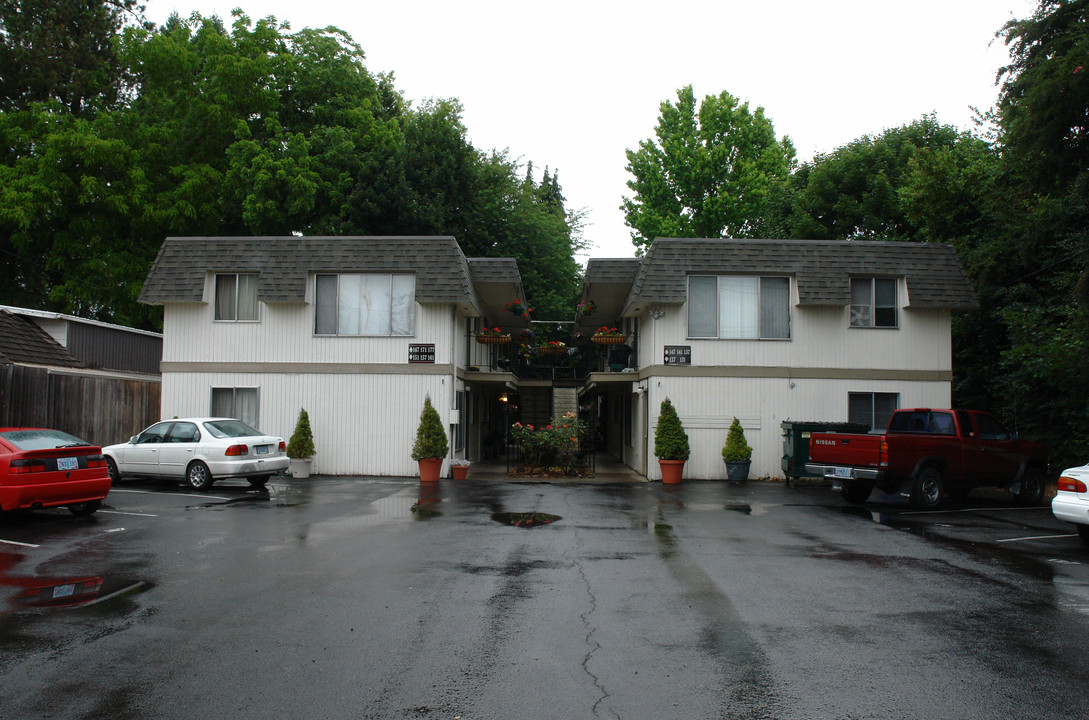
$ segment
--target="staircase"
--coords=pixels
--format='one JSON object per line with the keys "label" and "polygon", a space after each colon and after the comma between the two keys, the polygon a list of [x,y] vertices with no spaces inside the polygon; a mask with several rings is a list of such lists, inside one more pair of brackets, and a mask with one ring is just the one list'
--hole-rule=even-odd
{"label": "staircase", "polygon": [[555,387],[553,390],[552,403],[554,417],[562,416],[569,412],[577,414],[578,408],[578,395],[577,388],[573,387]]}

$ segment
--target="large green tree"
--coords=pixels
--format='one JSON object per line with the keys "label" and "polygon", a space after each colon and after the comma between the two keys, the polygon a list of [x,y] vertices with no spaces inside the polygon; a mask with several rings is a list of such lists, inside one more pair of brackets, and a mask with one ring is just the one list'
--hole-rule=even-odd
{"label": "large green tree", "polygon": [[35,102],[57,101],[69,112],[77,115],[115,105],[123,89],[124,73],[113,42],[125,21],[140,21],[143,8],[136,0],[0,0],[0,111],[24,108]]}
{"label": "large green tree", "polygon": [[362,49],[337,28],[291,30],[271,17],[255,21],[237,10],[228,28],[218,17],[173,17],[159,29],[135,24],[110,38],[122,102],[99,104],[94,113],[73,110],[56,97],[0,111],[0,265],[11,280],[0,287],[0,302],[40,307],[146,327],[157,324],[156,311],[135,302],[145,275],[165,235],[356,234],[448,234],[456,237],[469,255],[516,257],[525,268],[525,285],[541,318],[566,319],[577,290],[580,213],[567,211],[555,176],[525,183],[519,165],[504,154],[477,150],[468,140],[457,100],[435,100],[413,109],[395,88],[392,77],[368,72]]}
{"label": "large green tree", "polygon": [[656,237],[757,237],[774,233],[775,209],[794,164],[795,151],[789,138],[776,139],[773,125],[760,106],[755,111],[725,91],[716,96],[706,96],[697,107],[692,85],[678,90],[676,103],[663,102],[654,138],[643,140],[637,150],[627,150],[627,170],[634,177],[626,183],[634,194],[622,202],[627,224],[633,229],[632,240],[640,255]]}

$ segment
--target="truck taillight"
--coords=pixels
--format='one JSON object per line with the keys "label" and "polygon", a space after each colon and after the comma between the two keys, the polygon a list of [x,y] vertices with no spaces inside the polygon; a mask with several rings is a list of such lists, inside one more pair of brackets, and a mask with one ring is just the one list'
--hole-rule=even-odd
{"label": "truck taillight", "polygon": [[1084,493],[1089,492],[1089,487],[1083,482],[1074,478],[1064,476],[1060,476],[1057,487],[1059,491],[1073,492],[1076,493]]}
{"label": "truck taillight", "polygon": [[882,437],[879,444],[879,463],[881,467],[888,467],[888,444],[886,438]]}
{"label": "truck taillight", "polygon": [[229,456],[242,456],[248,454],[248,450],[247,446],[243,444],[229,446],[226,450],[224,455]]}

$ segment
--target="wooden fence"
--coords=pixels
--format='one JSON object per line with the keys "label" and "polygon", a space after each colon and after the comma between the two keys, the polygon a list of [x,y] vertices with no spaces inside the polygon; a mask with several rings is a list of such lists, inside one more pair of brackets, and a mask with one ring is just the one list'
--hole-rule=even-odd
{"label": "wooden fence", "polygon": [[157,379],[137,379],[13,365],[0,365],[0,427],[22,426],[55,428],[72,434],[94,444],[103,446],[125,441],[139,431],[160,419],[161,380]]}

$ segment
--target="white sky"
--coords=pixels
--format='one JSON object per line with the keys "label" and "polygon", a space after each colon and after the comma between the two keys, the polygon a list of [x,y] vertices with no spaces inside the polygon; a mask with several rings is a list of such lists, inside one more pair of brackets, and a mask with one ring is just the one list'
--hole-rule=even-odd
{"label": "white sky", "polygon": [[241,6],[252,19],[273,15],[293,28],[338,26],[363,48],[371,72],[394,72],[396,86],[411,102],[439,96],[460,99],[471,141],[480,150],[507,149],[512,158],[533,162],[538,178],[545,165],[557,172],[569,209],[586,208],[591,257],[631,257],[634,250],[619,205],[628,191],[625,150],[652,136],[662,101],[675,101],[677,89],[691,83],[698,98],[724,91],[765,109],[779,136],[788,135],[796,146],[799,162],[935,111],[940,122],[970,130],[973,107],[988,110],[997,99],[996,72],[1007,60],[1006,47],[993,36],[1008,19],[1031,16],[1035,0],[721,0],[653,2],[642,0],[555,0],[529,3],[512,0],[385,0],[380,2],[326,0],[146,0],[148,19],[161,25],[172,12],[218,14],[229,24],[231,8]]}

